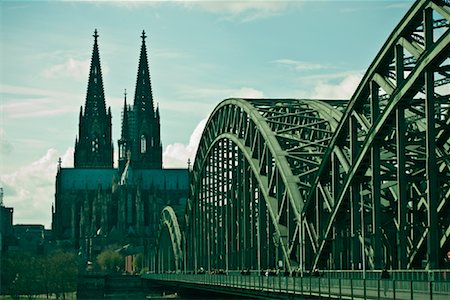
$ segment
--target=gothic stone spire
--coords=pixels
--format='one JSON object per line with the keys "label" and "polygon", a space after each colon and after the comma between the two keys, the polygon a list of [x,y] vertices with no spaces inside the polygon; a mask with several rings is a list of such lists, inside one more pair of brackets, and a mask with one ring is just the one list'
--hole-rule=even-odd
{"label": "gothic stone spire", "polygon": [[148,63],[145,41],[146,36],[144,30],[141,36],[142,40],[142,44],[141,48],[139,64],[137,78],[135,95],[134,104],[135,109],[137,109],[139,115],[146,114],[153,115],[154,110],[153,105],[153,99],[151,85]]}
{"label": "gothic stone spire", "polygon": [[97,40],[99,36],[96,29],[93,36],[94,42],[91,63],[84,112],[82,108],[80,113],[78,142],[76,144],[74,157],[75,161],[75,168],[110,168],[113,164],[113,157],[112,153],[113,149],[111,141],[111,115],[110,108],[107,113],[102,78],[100,63],[100,59]]}
{"label": "gothic stone spire", "polygon": [[94,45],[92,55],[91,62],[88,85],[86,98],[85,109],[85,116],[102,116],[106,115],[106,108],[104,92],[101,69],[99,53],[97,40],[99,36],[96,29],[93,36],[94,38]]}
{"label": "gothic stone spire", "polygon": [[160,139],[160,128],[154,108],[149,69],[145,42],[146,36],[144,30],[141,35],[142,41],[137,78],[135,96],[134,100],[133,111],[129,111],[133,125],[131,134],[133,138],[131,149],[131,160],[133,168],[140,169],[148,168],[153,169],[162,169],[162,149]]}
{"label": "gothic stone spire", "polygon": [[121,138],[123,140],[129,140],[130,138],[129,126],[128,115],[127,95],[126,89],[125,88],[124,95],[124,102],[122,119]]}
{"label": "gothic stone spire", "polygon": [[124,97],[124,102],[122,116],[122,120],[121,137],[118,141],[119,153],[119,171],[121,174],[126,165],[128,159],[126,154],[130,151],[132,140],[130,133],[130,129],[129,108],[127,104],[127,97],[126,99],[127,93],[125,88]]}

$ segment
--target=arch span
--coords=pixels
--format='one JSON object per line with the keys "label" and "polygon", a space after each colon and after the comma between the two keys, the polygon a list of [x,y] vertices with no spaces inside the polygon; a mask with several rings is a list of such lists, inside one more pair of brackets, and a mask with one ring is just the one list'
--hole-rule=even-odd
{"label": "arch span", "polygon": [[323,154],[339,121],[341,113],[335,108],[340,106],[341,102],[335,102],[331,105],[317,100],[296,100],[292,99],[266,100],[227,99],[218,105],[208,121],[200,143],[192,173],[192,178],[186,214],[187,260],[193,264],[188,267],[195,269],[202,267],[209,270],[220,269],[257,269],[276,268],[280,260],[286,270],[300,267],[305,260],[297,244],[302,240],[301,213],[305,199],[310,192],[309,182],[317,171]]}
{"label": "arch span", "polygon": [[182,236],[177,217],[174,211],[170,206],[166,206],[161,213],[160,223],[158,233],[157,256],[156,263],[157,261],[157,269],[159,272],[168,271],[180,271],[182,268],[183,259],[182,248]]}

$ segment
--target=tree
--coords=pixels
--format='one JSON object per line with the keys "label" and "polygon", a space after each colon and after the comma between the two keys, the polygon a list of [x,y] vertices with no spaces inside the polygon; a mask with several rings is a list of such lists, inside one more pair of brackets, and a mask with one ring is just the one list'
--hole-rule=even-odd
{"label": "tree", "polygon": [[123,256],[116,251],[111,248],[108,248],[104,250],[96,257],[97,263],[103,271],[108,272],[117,272],[118,270],[122,270],[124,267],[124,260]]}
{"label": "tree", "polygon": [[2,293],[9,294],[14,298],[16,298],[20,295],[27,295],[29,298],[44,291],[41,287],[42,279],[40,276],[40,258],[27,253],[20,253],[20,252],[13,255],[3,255],[1,262],[1,276],[2,280],[1,289]]}
{"label": "tree", "polygon": [[53,255],[49,256],[46,265],[47,265],[48,279],[49,289],[51,293],[55,293],[57,296],[62,295],[64,300],[65,293],[75,291],[77,287],[78,268],[78,264],[77,257],[74,253],[70,253],[61,251],[56,251]]}
{"label": "tree", "polygon": [[27,295],[30,299],[39,294],[47,294],[47,296],[54,293],[59,297],[61,294],[63,299],[66,292],[72,292],[76,290],[78,270],[77,263],[77,259],[76,254],[58,251],[48,256],[38,256],[27,253],[18,252],[2,255],[1,260],[1,293],[10,295],[15,299],[19,299],[19,295]]}
{"label": "tree", "polygon": [[133,262],[136,273],[140,273],[144,268],[145,258],[143,253],[138,253],[140,254],[135,255],[135,258]]}

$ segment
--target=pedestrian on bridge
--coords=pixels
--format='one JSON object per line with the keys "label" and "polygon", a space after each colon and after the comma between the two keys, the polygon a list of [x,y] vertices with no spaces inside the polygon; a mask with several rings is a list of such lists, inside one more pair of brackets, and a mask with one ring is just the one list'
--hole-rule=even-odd
{"label": "pedestrian on bridge", "polygon": [[381,278],[383,282],[384,292],[384,296],[387,296],[387,294],[389,286],[389,282],[390,276],[386,268],[384,268],[381,274]]}

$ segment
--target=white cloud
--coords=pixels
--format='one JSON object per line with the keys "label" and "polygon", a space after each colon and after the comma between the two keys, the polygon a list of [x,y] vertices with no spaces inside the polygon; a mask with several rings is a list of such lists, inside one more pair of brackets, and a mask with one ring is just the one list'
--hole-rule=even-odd
{"label": "white cloud", "polygon": [[182,99],[191,98],[197,99],[201,98],[222,100],[228,98],[263,98],[264,96],[263,92],[253,88],[249,87],[244,87],[232,89],[233,88],[215,88],[211,87],[209,88],[203,87],[186,86],[182,87],[179,87],[178,93]]}
{"label": "white cloud", "polygon": [[[0,174],[0,184],[4,189],[4,204],[14,208],[14,223],[40,224],[44,224],[46,228],[49,228],[51,223],[51,206],[54,201],[55,185],[55,176],[56,174],[59,154],[56,149],[51,148],[39,159],[26,166],[21,167],[17,171],[7,174]],[[62,166],[66,166],[73,165],[73,148],[69,148],[62,155]]]}
{"label": "white cloud", "polygon": [[314,82],[321,81],[326,81],[344,79],[350,76],[355,76],[353,75],[361,76],[364,72],[363,70],[359,71],[351,70],[353,71],[347,71],[331,73],[327,73],[310,75],[302,76],[297,78],[298,80],[303,82],[306,81],[310,81]]}
{"label": "white cloud", "polygon": [[168,48],[163,48],[165,49],[154,49],[151,54],[152,58],[165,59],[177,59],[188,58],[189,56],[187,53],[181,50]]}
{"label": "white cloud", "polygon": [[211,100],[217,100],[217,102],[211,103],[203,103],[196,101],[197,99],[190,101],[185,100],[183,101],[178,101],[170,99],[161,99],[160,97],[161,102],[160,107],[162,114],[172,111],[188,113],[192,115],[198,115],[203,116],[211,111],[214,106],[214,104],[218,103],[221,99],[216,97],[217,98],[211,98]]}
{"label": "white cloud", "polygon": [[[167,145],[163,154],[164,168],[186,168],[189,159],[193,163],[195,159],[196,152],[205,126],[208,119],[207,117],[199,122],[190,137],[189,142],[187,145],[180,143],[175,143]],[[197,90],[195,94],[209,97],[213,94],[216,94],[216,98],[223,100],[223,99],[232,97],[239,98],[264,98],[264,94],[260,91],[252,88],[243,87],[238,89],[201,89],[201,91]],[[198,107],[195,104],[194,107]],[[218,96],[220,93],[221,97]]]}
{"label": "white cloud", "polygon": [[167,146],[163,154],[163,160],[165,168],[186,168],[189,159],[192,163],[194,162],[197,149],[205,126],[207,122],[208,118],[204,118],[206,119],[201,120],[194,130],[190,138],[188,145],[177,143],[171,144]]}
{"label": "white cloud", "polygon": [[300,5],[302,1],[262,1],[258,0],[238,1],[209,0],[211,1],[182,1],[178,2],[189,8],[201,9],[207,12],[221,15],[228,19],[235,20],[237,19],[244,22],[251,21],[258,19],[270,17],[281,13],[293,7],[296,7]]}
{"label": "white cloud", "polygon": [[[121,0],[85,0],[82,2],[92,4],[96,6],[105,5],[111,5],[131,10],[135,9],[139,9],[143,7],[143,6],[156,5],[166,2],[171,2],[168,0],[125,0],[127,1]],[[69,1],[74,1],[72,0],[66,0]]]}
{"label": "white cloud", "polygon": [[[10,118],[17,118],[38,117],[56,115],[67,112],[73,112],[78,110],[78,108],[72,104],[80,101],[78,95],[50,90],[46,90],[19,86],[5,85],[0,85],[2,97],[4,101],[2,104],[2,109],[6,116]],[[21,100],[10,100],[8,95],[18,96]],[[61,101],[62,98],[66,101]]]}
{"label": "white cloud", "polygon": [[47,90],[43,89],[33,88],[22,86],[10,85],[2,84],[1,83],[0,88],[2,94],[22,95],[43,96],[53,95],[55,98],[62,97],[66,97],[72,94],[69,94],[52,90]]}
{"label": "white cloud", "polygon": [[357,87],[362,78],[362,74],[358,73],[348,75],[339,82],[337,84],[333,84],[325,81],[317,81],[311,93],[310,97],[318,99],[350,99]]}
{"label": "white cloud", "polygon": [[[385,9],[407,9],[411,7],[411,3],[409,2],[402,2],[398,3],[388,4],[385,6]],[[390,2],[385,2],[388,3]]]}
{"label": "white cloud", "polygon": [[3,128],[0,128],[0,153],[2,156],[5,155],[11,154],[13,150],[13,145],[12,145],[7,137],[5,132]]}
{"label": "white cloud", "polygon": [[265,97],[263,92],[253,88],[247,87],[243,87],[234,89],[228,88],[222,88],[186,86],[177,86],[177,95],[176,99],[184,99],[181,101],[175,101],[171,98],[164,99],[160,98],[160,107],[162,112],[172,111],[188,113],[192,115],[203,117],[211,112],[216,105],[225,99],[232,98],[255,98],[257,99]]}
{"label": "white cloud", "polygon": [[122,8],[131,10],[140,9],[144,6],[169,5],[177,5],[189,9],[195,9],[204,11],[210,13],[220,15],[229,20],[238,20],[244,22],[246,22],[278,15],[287,10],[290,9],[301,6],[303,0],[285,1],[271,1],[251,0],[241,1],[207,0],[180,0],[176,1],[168,0],[142,0],[122,1],[100,0],[96,0],[94,1],[85,1],[97,6],[102,4],[107,5],[113,5]]}
{"label": "white cloud", "polygon": [[273,61],[274,63],[290,67],[298,71],[307,71],[321,69],[329,68],[329,66],[315,63],[304,62],[302,61],[298,61],[290,59],[280,59]]}
{"label": "white cloud", "polygon": [[74,149],[73,147],[69,147],[66,151],[61,157],[61,161],[62,160],[61,166],[67,168],[73,168],[74,166]]}
{"label": "white cloud", "polygon": [[347,8],[343,8],[339,10],[342,13],[352,13],[357,12],[361,10],[361,7],[345,7]]}
{"label": "white cloud", "polygon": [[69,58],[67,61],[61,64],[54,65],[47,69],[43,71],[43,76],[47,78],[58,78],[65,77],[74,78],[78,80],[86,80],[86,78],[89,73],[90,61],[89,59],[83,60],[77,60],[73,58]]}
{"label": "white cloud", "polygon": [[251,88],[244,87],[237,90],[236,89],[232,95],[236,95],[233,97],[246,98],[250,98],[257,99],[264,98],[264,96],[263,92],[252,88]]}
{"label": "white cloud", "polygon": [[116,1],[103,0],[99,1],[93,1],[94,4],[104,3],[111,4],[128,9],[138,9],[145,5],[150,5],[171,4],[178,5],[190,9],[199,9],[211,13],[221,15],[228,19],[235,20],[237,19],[244,22],[251,21],[258,19],[270,17],[281,13],[293,7],[297,7],[301,5],[303,1],[298,0],[292,1],[265,1],[257,0],[235,1],[213,0],[204,0],[200,1],[196,0],[186,0],[172,1],[168,0],[164,1],[152,0]]}

